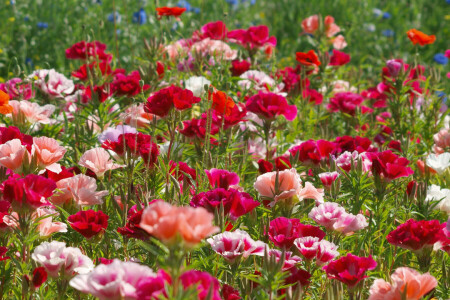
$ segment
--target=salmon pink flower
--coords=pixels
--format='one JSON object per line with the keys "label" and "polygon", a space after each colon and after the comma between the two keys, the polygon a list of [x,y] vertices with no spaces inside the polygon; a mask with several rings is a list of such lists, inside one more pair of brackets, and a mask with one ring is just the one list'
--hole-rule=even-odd
{"label": "salmon pink flower", "polygon": [[22,143],[19,139],[14,139],[0,145],[0,165],[6,168],[10,169],[16,173],[20,173],[22,169],[24,163],[24,159],[29,161],[25,161],[25,163],[29,163],[30,156],[26,147]]}
{"label": "salmon pink flower", "polygon": [[125,166],[116,164],[110,159],[110,154],[104,149],[99,147],[95,148],[89,150],[84,153],[80,159],[79,164],[80,165],[89,169],[95,173],[98,178],[102,178],[106,171],[112,170],[123,167]]}
{"label": "salmon pink flower", "polygon": [[234,263],[236,259],[241,258],[247,259],[246,258],[251,255],[264,256],[264,252],[267,245],[263,242],[259,241],[254,241],[247,232],[241,230],[237,230],[232,232],[225,232],[211,237],[207,241],[211,246],[215,252],[224,257],[226,261],[230,263]]}
{"label": "salmon pink flower", "polygon": [[340,35],[339,35],[331,40],[332,44],[335,49],[340,50],[344,49],[347,45],[347,41],[346,43],[344,36]]}
{"label": "salmon pink flower", "polygon": [[47,237],[54,233],[61,232],[67,232],[67,224],[60,222],[53,222],[53,216],[60,215],[53,209],[49,208],[39,207],[32,216],[33,220],[39,219],[37,229],[39,232],[41,237]]}
{"label": "salmon pink flower", "polygon": [[85,211],[80,211],[75,214],[68,217],[67,220],[72,228],[76,231],[82,235],[87,239],[91,239],[93,237],[98,235],[102,235],[108,226],[108,222],[109,216],[100,211],[87,210]]}
{"label": "salmon pink flower", "polygon": [[328,278],[336,279],[347,285],[349,289],[353,289],[360,281],[368,277],[365,273],[369,270],[373,270],[377,265],[376,261],[373,260],[371,256],[367,257],[359,257],[352,254],[348,252],[347,256],[341,257],[340,259],[332,261],[327,265],[323,267],[323,270],[326,271]]}
{"label": "salmon pink flower", "polygon": [[50,138],[43,136],[45,137],[33,138],[33,149],[34,155],[37,159],[38,165],[42,168],[44,168],[56,173],[62,172],[61,166],[57,162],[62,159],[66,151],[64,147],[60,146],[58,142],[54,139]]}
{"label": "salmon pink flower", "polygon": [[309,50],[309,51],[305,53],[303,52],[297,52],[296,55],[296,59],[301,65],[308,66],[317,66],[321,65],[321,63],[315,51],[313,50]]}
{"label": "salmon pink flower", "polygon": [[314,34],[319,28],[319,16],[317,15],[313,15],[303,20],[301,24],[302,28],[305,33]]}
{"label": "salmon pink flower", "polygon": [[428,35],[418,30],[414,29],[410,29],[407,33],[408,38],[409,38],[414,45],[418,44],[421,46],[423,46],[429,44],[433,44],[435,41],[436,40],[436,36],[434,35]]}
{"label": "salmon pink flower", "polygon": [[274,120],[278,115],[283,115],[287,120],[291,121],[295,119],[297,115],[297,107],[294,105],[288,105],[287,99],[282,96],[272,93],[264,93],[260,91],[258,94],[252,96],[247,100],[246,105],[247,110],[254,113],[260,117],[264,119],[270,120]]}
{"label": "salmon pink flower", "polygon": [[219,281],[208,273],[195,270],[185,271],[180,277],[180,280],[185,290],[191,287],[196,287],[198,294],[198,300],[221,300],[220,292],[220,286]]}
{"label": "salmon pink flower", "polygon": [[[145,112],[145,106],[143,102],[139,104],[134,104],[126,108],[124,112],[120,114],[119,118],[125,123],[124,127],[129,127],[131,126],[135,128],[145,128],[149,127],[151,122],[157,117],[150,113]],[[120,125],[115,128],[118,128],[122,125]],[[135,131],[131,133],[137,133]]]}
{"label": "salmon pink flower", "polygon": [[41,124],[50,124],[51,122],[50,116],[55,110],[55,106],[50,104],[45,105],[41,106],[36,103],[27,101],[19,101],[13,100],[9,103],[13,106],[12,119],[15,124],[23,124],[28,122],[30,124],[40,123]]}
{"label": "salmon pink flower", "polygon": [[441,234],[443,226],[441,224],[438,220],[423,220],[417,221],[413,219],[409,219],[404,223],[400,225],[394,230],[389,233],[386,238],[389,243],[395,246],[414,251],[419,251],[426,247],[430,248],[438,241]]}
{"label": "salmon pink flower", "polygon": [[329,38],[335,35],[341,31],[339,26],[334,23],[335,19],[331,16],[326,16],[324,20],[325,29],[325,33],[328,38]]}
{"label": "salmon pink flower", "polygon": [[87,206],[99,204],[102,204],[103,202],[102,198],[108,194],[108,191],[97,191],[97,186],[96,181],[94,178],[87,176],[83,174],[78,174],[78,175],[58,181],[56,185],[60,191],[51,198],[51,202],[57,205],[61,205],[73,199],[76,205],[83,206]]}
{"label": "salmon pink flower", "polygon": [[443,128],[445,129],[442,129],[436,134],[433,137],[435,144],[433,148],[436,154],[441,154],[445,152],[445,150],[450,151],[450,130],[447,128]]}
{"label": "salmon pink flower", "polygon": [[370,295],[368,300],[395,300],[399,299],[416,300],[422,299],[427,294],[437,286],[438,282],[435,277],[434,277],[428,273],[422,274],[415,270],[407,267],[399,267],[395,271],[391,276],[390,284],[382,279],[376,279],[370,288]]}

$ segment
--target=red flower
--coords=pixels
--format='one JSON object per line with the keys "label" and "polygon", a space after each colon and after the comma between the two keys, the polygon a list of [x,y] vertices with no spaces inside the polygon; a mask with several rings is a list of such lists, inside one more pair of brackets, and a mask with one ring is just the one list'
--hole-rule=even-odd
{"label": "red flower", "polygon": [[415,172],[411,168],[406,166],[410,163],[406,158],[400,157],[392,152],[391,150],[386,150],[386,151],[374,153],[375,152],[368,153],[368,157],[372,162],[372,172],[380,176],[388,181],[402,177],[407,177]]}
{"label": "red flower", "polygon": [[0,200],[0,231],[3,230],[8,229],[9,227],[8,225],[4,223],[4,217],[8,215],[9,215],[10,210],[11,206],[10,202],[2,200]]}
{"label": "red flower", "polygon": [[327,107],[330,112],[341,112],[349,115],[354,116],[357,108],[358,106],[359,108],[364,99],[362,96],[358,94],[350,92],[341,92],[335,94],[330,100],[330,102]]}
{"label": "red flower", "polygon": [[44,267],[36,267],[33,272],[32,283],[35,289],[39,288],[47,279],[47,273]]}
{"label": "red flower", "polygon": [[236,173],[226,170],[212,168],[212,169],[208,170],[204,170],[208,178],[211,187],[214,188],[220,188],[227,189],[232,185],[236,185],[239,183],[240,179],[238,175]]}
{"label": "red flower", "polygon": [[268,234],[269,234],[269,239],[278,247],[287,249],[291,248],[293,244],[295,239],[307,236],[318,237],[321,241],[326,234],[317,226],[309,225],[305,225],[301,223],[299,219],[290,219],[283,217],[278,217],[270,222]]}
{"label": "red flower", "polygon": [[370,139],[363,137],[357,136],[353,137],[349,136],[344,136],[340,137],[337,137],[334,142],[336,146],[336,152],[340,154],[346,151],[351,152],[357,151],[359,153],[370,151],[371,152],[375,150],[376,150],[376,148],[371,146],[372,143]]}
{"label": "red flower", "polygon": [[76,231],[82,235],[87,239],[90,239],[95,236],[103,234],[107,227],[108,223],[109,216],[100,211],[87,210],[85,211],[80,211],[75,214],[68,217],[67,220],[72,228]]}
{"label": "red flower", "polygon": [[270,45],[274,47],[276,46],[277,42],[276,38],[274,36],[270,37],[269,35],[269,31],[268,27],[264,25],[259,25],[261,26],[256,26],[250,27],[246,30],[242,29],[239,29],[228,32],[228,37],[230,41],[238,43],[245,47],[252,49],[262,47],[266,45]]}
{"label": "red flower", "polygon": [[95,61],[90,64],[86,64],[82,65],[79,69],[72,72],[72,76],[77,78],[83,81],[89,79],[88,68],[91,75],[91,76],[95,76],[96,72],[96,70],[99,70],[102,75],[107,75],[112,73],[112,71],[111,67],[107,61],[101,61],[99,64]]}
{"label": "red flower", "polygon": [[328,161],[330,154],[333,154],[336,150],[336,145],[332,142],[324,140],[313,141],[312,139],[307,141],[303,142],[299,145],[293,147],[289,151],[293,157],[299,159],[297,160],[305,164],[312,164],[317,165],[323,160]]}
{"label": "red flower", "polygon": [[120,96],[124,96],[131,97],[136,95],[140,93],[144,89],[148,88],[148,85],[141,88],[140,83],[141,78],[138,71],[132,71],[129,75],[125,75],[121,73],[116,74],[113,81],[111,85],[112,90],[116,95]]}
{"label": "red flower", "polygon": [[350,289],[352,288],[363,279],[369,277],[365,275],[367,270],[373,270],[377,265],[376,261],[373,260],[371,256],[367,257],[359,257],[349,253],[347,255],[331,262],[327,265],[323,267],[327,274],[328,278],[332,278],[338,280],[347,285]]}
{"label": "red flower", "polygon": [[429,44],[433,44],[435,42],[436,38],[436,36],[434,35],[428,35],[418,30],[414,29],[410,29],[407,33],[408,38],[412,41],[414,45],[418,44],[422,46]]}
{"label": "red flower", "polygon": [[104,52],[106,49],[106,45],[98,41],[90,42],[81,41],[76,43],[69,48],[65,50],[66,58],[71,59],[87,59],[91,57],[97,58],[101,60],[105,60],[110,62],[113,56]]}
{"label": "red flower", "polygon": [[221,21],[217,21],[215,22],[211,22],[204,25],[201,29],[201,34],[203,39],[205,38],[209,38],[215,40],[222,40],[226,38],[228,31],[226,25]]}
{"label": "red flower", "polygon": [[100,86],[94,86],[93,91],[92,90],[91,86],[88,86],[84,91],[84,95],[86,98],[86,103],[88,99],[89,100],[96,99],[102,103],[106,101],[112,94],[113,92],[108,84],[105,83],[104,85]]}
{"label": "red flower", "polygon": [[275,165],[277,170],[280,171],[292,168],[292,166],[288,157],[281,156],[276,158],[275,159]]}
{"label": "red flower", "polygon": [[160,19],[164,16],[168,17],[173,16],[177,18],[183,14],[186,10],[186,8],[176,7],[157,7],[156,9],[159,19]]}
{"label": "red flower", "polygon": [[297,115],[297,107],[294,105],[288,105],[287,99],[282,96],[272,93],[265,93],[260,91],[258,94],[252,96],[247,100],[246,105],[247,110],[256,114],[260,117],[266,119],[271,120],[275,119],[279,115],[283,115],[287,120],[291,121],[295,119]]}
{"label": "red flower", "polygon": [[61,167],[62,171],[59,173],[58,174],[51,171],[47,170],[42,174],[43,176],[54,181],[54,182],[58,182],[60,180],[72,177],[76,175],[81,173],[81,171],[76,167],[68,169],[66,167],[62,166]]}
{"label": "red flower", "polygon": [[4,261],[10,259],[10,257],[9,256],[5,256],[8,250],[8,248],[6,247],[0,246],[0,261]]}
{"label": "red flower", "polygon": [[33,210],[39,207],[51,204],[46,199],[52,196],[53,192],[56,188],[56,185],[54,181],[38,175],[30,174],[23,178],[18,179],[11,177],[2,184],[4,184],[3,195],[3,199],[11,203],[12,206],[15,211],[28,210]]}
{"label": "red flower", "polygon": [[241,75],[250,69],[251,65],[251,63],[246,60],[233,60],[231,64],[232,64],[232,68],[231,66],[230,70],[233,76],[237,76],[236,77]]}
{"label": "red flower", "polygon": [[257,163],[258,163],[259,169],[260,174],[264,174],[272,171],[273,169],[273,164],[263,159],[259,159]]}
{"label": "red flower", "polygon": [[222,287],[222,296],[224,300],[237,300],[242,299],[240,295],[238,290],[227,284],[224,284]]}
{"label": "red flower", "polygon": [[144,209],[143,208],[139,210],[138,211],[137,205],[134,205],[128,212],[127,218],[127,222],[125,226],[126,227],[121,227],[117,228],[117,232],[129,238],[134,238],[142,240],[146,240],[149,239],[150,235],[144,230],[139,225],[141,221],[142,215]]}
{"label": "red flower", "polygon": [[329,65],[332,66],[341,66],[346,64],[350,62],[350,55],[347,54],[343,52],[333,49],[333,55],[331,56]]}
{"label": "red flower", "polygon": [[211,213],[215,213],[220,207],[222,205],[224,209],[224,215],[227,216],[234,221],[241,216],[246,214],[261,204],[255,200],[248,194],[231,188],[228,190],[221,188],[217,188],[217,189],[206,192],[199,193],[192,198],[190,202],[190,206],[195,207],[203,207]]}
{"label": "red flower", "polygon": [[296,60],[301,64],[305,66],[313,66],[311,65],[317,66],[321,65],[321,62],[320,62],[318,57],[314,50],[311,50],[305,53],[303,52],[297,52],[296,55]]}
{"label": "red flower", "polygon": [[387,241],[391,244],[402,248],[411,250],[415,251],[419,251],[425,247],[430,247],[434,245],[439,239],[442,234],[442,229],[443,227],[438,220],[429,220],[431,221],[423,220],[417,221],[413,219],[408,219],[405,223],[400,225],[394,230],[390,232],[387,236]]}
{"label": "red flower", "polygon": [[[304,270],[294,267],[289,269],[290,274],[289,276],[285,278],[285,284],[287,285],[291,285],[292,283],[292,289],[296,289],[299,283],[301,287],[309,285],[310,281],[308,280],[310,279],[312,275],[308,272]],[[284,289],[280,291],[282,295],[283,294],[285,293],[285,289]]]}
{"label": "red flower", "polygon": [[[180,133],[188,137],[193,138],[197,138],[204,141],[206,135],[206,131],[207,117],[205,113],[203,113],[201,119],[193,119],[189,121],[183,121],[183,128],[179,130]],[[213,114],[213,117],[211,125],[211,130],[209,134],[214,135],[218,133],[220,128],[219,126],[218,117],[216,114]],[[212,141],[215,141],[215,138],[211,138]]]}
{"label": "red flower", "polygon": [[223,115],[229,116],[231,113],[233,108],[236,104],[234,102],[231,97],[227,96],[224,92],[220,91],[216,91],[209,95],[209,99],[213,101],[212,105],[212,109],[214,109],[218,114]]}
{"label": "red flower", "polygon": [[158,75],[158,79],[161,80],[164,78],[165,68],[163,63],[159,61],[157,61],[156,64],[156,71]]}
{"label": "red flower", "polygon": [[145,106],[145,111],[156,115],[160,117],[164,117],[168,115],[173,106],[178,110],[184,110],[192,107],[193,104],[200,102],[200,98],[193,95],[192,91],[178,87],[172,85],[172,86],[162,89],[155,93],[147,99],[147,102]]}
{"label": "red flower", "polygon": [[316,105],[320,105],[323,101],[323,95],[319,92],[316,90],[308,88],[305,88],[302,94],[303,98],[307,99],[309,103],[313,103]]}

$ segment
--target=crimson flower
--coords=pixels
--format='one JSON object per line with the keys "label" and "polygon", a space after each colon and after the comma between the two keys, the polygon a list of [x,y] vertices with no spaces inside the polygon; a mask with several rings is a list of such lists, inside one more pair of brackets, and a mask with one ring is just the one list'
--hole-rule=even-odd
{"label": "crimson flower", "polygon": [[80,211],[75,214],[68,217],[67,219],[71,227],[86,238],[90,239],[95,236],[103,234],[107,227],[108,223],[109,216],[100,211],[87,210],[85,211]]}
{"label": "crimson flower", "polygon": [[406,166],[410,163],[406,158],[400,157],[392,152],[391,150],[387,150],[382,152],[370,152],[368,156],[372,163],[372,172],[380,176],[388,181],[402,177],[407,177],[415,172],[411,168]]}
{"label": "crimson flower", "polygon": [[121,96],[125,96],[130,97],[134,96],[138,94],[143,90],[149,89],[149,85],[140,86],[140,82],[141,78],[138,71],[133,71],[128,75],[120,73],[116,74],[113,81],[111,85],[112,90],[116,95]]}
{"label": "crimson flower", "polygon": [[141,217],[142,219],[143,208],[139,210],[138,211],[137,205],[135,205],[128,210],[127,221],[126,226],[117,228],[117,232],[129,238],[134,238],[142,240],[146,240],[149,239],[150,235],[144,230],[140,227]]}
{"label": "crimson flower", "polygon": [[299,159],[297,160],[305,164],[310,164],[317,165],[323,160],[328,161],[330,154],[332,154],[336,151],[336,147],[335,143],[324,140],[320,140],[314,141],[313,139],[303,142],[299,145],[293,147],[289,151],[293,157]]}
{"label": "crimson flower", "polygon": [[20,143],[28,148],[26,149],[31,152],[31,150],[33,142],[33,138],[32,136],[21,133],[19,129],[17,127],[13,126],[10,126],[6,127],[0,127],[0,144],[4,144],[9,141],[14,139],[18,139],[22,142]]}
{"label": "crimson flower", "polygon": [[279,115],[283,115],[287,120],[291,121],[295,119],[297,115],[297,107],[294,105],[288,105],[287,99],[282,96],[272,93],[265,93],[260,91],[258,94],[252,96],[247,100],[246,105],[247,110],[256,114],[260,117],[264,119],[273,120]]}
{"label": "crimson flower", "polygon": [[[181,282],[184,289],[186,289],[192,286],[196,286],[198,293],[198,299],[203,300],[208,299],[215,300],[219,300],[221,299],[219,291],[220,289],[220,285],[218,280],[207,272],[203,272],[195,270],[191,270],[183,273],[179,278]],[[207,296],[211,294],[210,298]]]}
{"label": "crimson flower", "polygon": [[330,100],[330,102],[327,107],[330,112],[341,112],[349,115],[354,116],[358,107],[360,107],[364,99],[361,95],[355,93],[349,92],[341,92],[335,94]]}
{"label": "crimson flower", "polygon": [[442,231],[443,226],[441,224],[438,220],[423,220],[417,221],[413,219],[408,219],[405,223],[400,225],[394,230],[389,233],[386,238],[389,243],[395,246],[414,251],[419,251],[425,247],[431,247],[439,240],[441,235],[443,234]]}
{"label": "crimson flower", "polygon": [[106,49],[106,45],[98,41],[90,42],[81,41],[76,43],[69,48],[65,50],[66,58],[69,59],[83,59],[81,60],[87,59],[91,57],[97,58],[101,60],[105,60],[109,62],[112,60],[112,55],[104,53]]}
{"label": "crimson flower", "polygon": [[0,246],[0,261],[2,261],[10,259],[10,257],[9,256],[5,256],[8,250],[8,248],[3,246]]}
{"label": "crimson flower", "polygon": [[34,288],[38,288],[46,281],[48,276],[46,271],[44,267],[36,267],[33,272],[32,283],[34,287]]}
{"label": "crimson flower", "polygon": [[318,226],[308,225],[302,224],[299,219],[290,219],[283,217],[278,217],[270,222],[268,234],[269,234],[269,238],[276,246],[280,248],[284,248],[288,249],[292,247],[295,239],[302,237],[308,236],[317,237],[321,240],[325,237],[325,233]]}
{"label": "crimson flower", "polygon": [[166,117],[169,113],[174,106],[176,109],[181,111],[192,107],[193,104],[200,102],[200,98],[193,95],[192,91],[185,89],[172,85],[166,88],[160,90],[149,97],[145,106],[145,110],[147,113],[151,113],[160,117]]}
{"label": "crimson flower", "polygon": [[240,295],[238,290],[227,284],[223,284],[221,293],[224,300],[238,300],[242,299]]}
{"label": "crimson flower", "polygon": [[234,60],[231,62],[232,66],[230,69],[232,75],[237,77],[241,75],[250,69],[251,65],[251,63],[246,60]]}
{"label": "crimson flower", "polygon": [[341,66],[346,64],[350,62],[350,55],[347,54],[343,52],[333,49],[333,55],[331,56],[329,65],[332,66]]}
{"label": "crimson flower", "polygon": [[206,24],[202,26],[201,31],[201,35],[203,39],[208,38],[215,40],[222,40],[226,38],[228,31],[226,25],[221,21],[217,21],[215,22],[211,22]]}
{"label": "crimson flower", "polygon": [[240,179],[238,175],[236,173],[225,170],[213,168],[209,170],[205,170],[205,172],[208,178],[211,187],[213,188],[215,187],[220,188],[227,189],[232,185],[236,185],[239,183]]}
{"label": "crimson flower", "polygon": [[347,255],[331,262],[327,265],[323,267],[323,270],[326,271],[328,278],[332,278],[338,280],[347,285],[349,289],[353,288],[363,279],[368,277],[365,273],[369,270],[373,270],[377,265],[376,261],[373,260],[371,256],[367,257],[359,257],[349,253]]}
{"label": "crimson flower", "polygon": [[268,27],[264,25],[254,26],[250,27],[246,30],[242,29],[233,30],[228,33],[228,37],[230,41],[235,42],[249,49],[260,48],[266,45],[269,45],[275,47],[277,43],[277,39],[273,36],[269,37],[269,31]]}

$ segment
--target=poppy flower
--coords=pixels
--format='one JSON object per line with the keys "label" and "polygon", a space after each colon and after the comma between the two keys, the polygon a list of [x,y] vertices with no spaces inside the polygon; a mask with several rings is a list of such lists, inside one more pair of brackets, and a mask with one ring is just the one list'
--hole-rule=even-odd
{"label": "poppy flower", "polygon": [[209,98],[213,101],[212,106],[212,107],[217,113],[221,114],[230,115],[232,109],[235,105],[235,104],[231,97],[227,96],[224,92],[220,91],[216,91],[211,94]]}
{"label": "poppy flower", "polygon": [[164,16],[170,17],[168,16],[173,16],[177,18],[183,14],[186,10],[186,8],[176,7],[158,7],[156,9],[158,16],[159,20],[160,19]]}
{"label": "poppy flower", "polygon": [[10,98],[8,94],[1,90],[0,91],[0,114],[1,114],[5,115],[13,112],[13,108],[9,103]]}
{"label": "poppy flower", "polygon": [[419,44],[422,46],[429,44],[433,44],[434,43],[436,39],[435,35],[428,35],[418,30],[414,29],[410,29],[407,33],[408,38],[412,41],[414,45]]}
{"label": "poppy flower", "polygon": [[313,66],[311,65],[319,66],[321,63],[317,55],[314,50],[311,50],[305,53],[303,52],[297,52],[296,55],[296,60],[301,64],[307,66]]}

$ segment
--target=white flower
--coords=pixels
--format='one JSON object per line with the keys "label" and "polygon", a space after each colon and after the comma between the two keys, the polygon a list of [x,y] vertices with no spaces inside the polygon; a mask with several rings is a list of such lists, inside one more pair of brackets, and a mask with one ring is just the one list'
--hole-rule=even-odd
{"label": "white flower", "polygon": [[433,184],[433,185],[429,186],[427,192],[426,201],[441,201],[437,204],[436,208],[441,210],[445,212],[450,215],[450,189],[441,189],[441,187]]}
{"label": "white flower", "polygon": [[237,83],[244,89],[248,89],[253,88],[256,90],[267,91],[267,87],[269,87],[271,92],[284,96],[288,94],[280,92],[285,88],[283,82],[277,85],[275,80],[265,73],[260,71],[254,70],[250,70],[245,72],[239,77],[243,79]]}
{"label": "white flower", "polygon": [[426,162],[427,166],[428,166],[433,169],[440,175],[449,167],[450,167],[450,152],[446,152],[439,155],[433,154],[431,154],[427,157]]}
{"label": "white flower", "polygon": [[193,76],[191,77],[185,81],[185,88],[192,91],[195,97],[201,97],[205,92],[204,86],[207,85],[208,87],[211,83],[209,80],[202,76]]}

